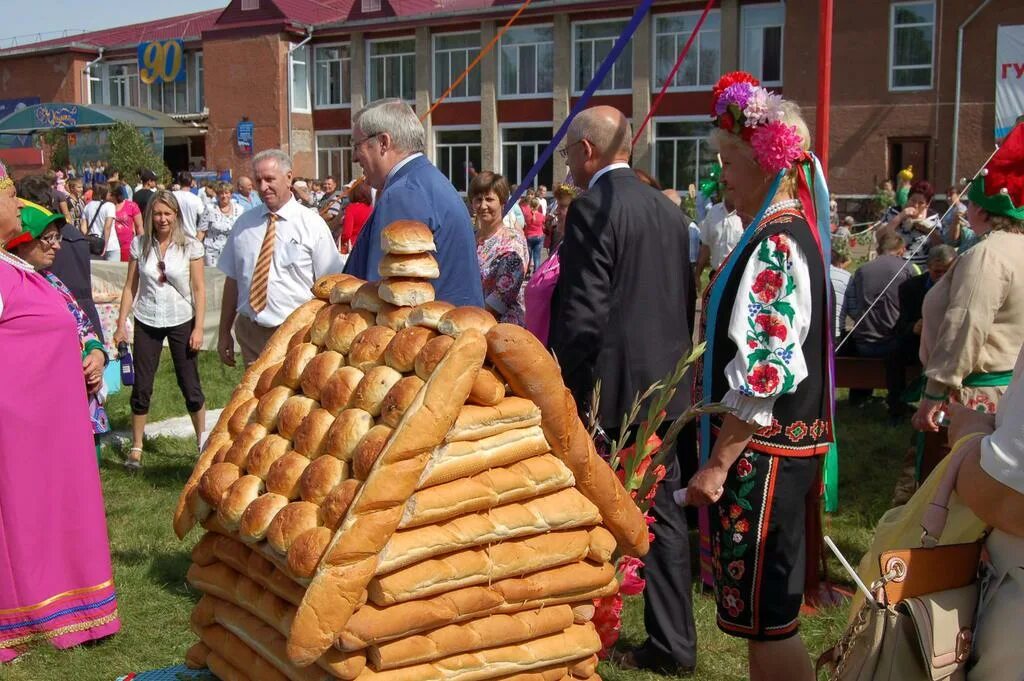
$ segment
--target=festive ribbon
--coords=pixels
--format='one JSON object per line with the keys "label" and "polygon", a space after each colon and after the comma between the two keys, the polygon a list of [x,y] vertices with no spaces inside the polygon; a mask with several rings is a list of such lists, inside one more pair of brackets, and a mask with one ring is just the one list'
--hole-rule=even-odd
{"label": "festive ribbon", "polygon": [[594,76],[547,147],[543,151],[537,161],[520,183],[516,191],[505,205],[504,214],[509,213],[552,155],[557,146],[565,136],[572,121],[587,105],[590,99],[605,78],[651,8],[654,0],[644,0],[638,7],[630,21],[617,39],[612,49],[601,64]]}

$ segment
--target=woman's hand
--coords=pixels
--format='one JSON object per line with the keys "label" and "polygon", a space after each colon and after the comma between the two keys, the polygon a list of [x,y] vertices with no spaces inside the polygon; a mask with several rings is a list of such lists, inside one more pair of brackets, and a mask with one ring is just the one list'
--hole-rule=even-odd
{"label": "woman's hand", "polygon": [[938,432],[940,428],[938,421],[938,414],[942,409],[944,402],[937,401],[923,398],[920,403],[917,411],[912,418],[912,425],[916,430],[924,432]]}
{"label": "woman's hand", "polygon": [[976,433],[991,434],[995,428],[995,415],[970,409],[954,402],[945,407],[950,420],[949,429],[949,440],[952,445],[964,437]]}
{"label": "woman's hand", "polygon": [[94,349],[86,355],[83,361],[83,371],[87,389],[87,392],[91,394],[97,391],[102,382],[103,374],[106,358],[103,352],[98,349]]}
{"label": "woman's hand", "polygon": [[203,342],[203,329],[197,326],[192,331],[189,338],[189,349],[196,353],[201,350]]}
{"label": "woman's hand", "polygon": [[724,491],[724,484],[726,480],[728,471],[717,466],[707,465],[697,472],[690,480],[686,488],[686,503],[691,506],[701,507],[716,503],[721,497]]}
{"label": "woman's hand", "polygon": [[116,348],[121,342],[128,342],[128,335],[123,322],[118,322],[113,338],[113,342]]}

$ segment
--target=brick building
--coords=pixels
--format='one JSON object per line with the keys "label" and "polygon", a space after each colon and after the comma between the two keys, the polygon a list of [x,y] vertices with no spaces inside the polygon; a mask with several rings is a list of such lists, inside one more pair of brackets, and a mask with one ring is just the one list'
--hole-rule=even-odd
{"label": "brick building", "polygon": [[[48,101],[154,107],[196,127],[194,135],[166,152],[172,169],[202,158],[209,169],[245,172],[249,160],[236,146],[236,128],[243,119],[254,123],[255,149],[282,147],[294,155],[298,175],[351,177],[359,172],[350,159],[351,113],[379,96],[400,96],[424,112],[520,6],[515,0],[232,0],[225,8],[33,44],[0,51],[0,100],[36,97]],[[830,175],[837,194],[865,194],[907,162],[942,189],[952,176],[972,173],[994,145],[995,33],[999,24],[1024,24],[1024,4],[1018,0],[835,0]],[[428,154],[462,191],[470,168],[499,170],[518,183],[565,117],[630,16],[636,3],[619,0],[536,0],[447,101],[435,110],[428,123]],[[705,145],[711,87],[721,73],[743,67],[802,105],[813,129],[816,97],[818,0],[755,1],[718,0],[655,118],[634,150],[634,165],[651,170],[665,185],[682,188],[696,181],[712,157]],[[657,2],[591,103],[614,104],[636,123],[642,120],[699,16],[704,2]],[[139,81],[136,50],[139,41],[184,38],[187,75],[183,83],[145,85]],[[964,27],[962,85],[957,101],[957,44],[961,26],[978,7],[983,9]],[[557,153],[540,178],[549,186],[566,172]],[[957,168],[953,171],[952,130],[959,109]]]}

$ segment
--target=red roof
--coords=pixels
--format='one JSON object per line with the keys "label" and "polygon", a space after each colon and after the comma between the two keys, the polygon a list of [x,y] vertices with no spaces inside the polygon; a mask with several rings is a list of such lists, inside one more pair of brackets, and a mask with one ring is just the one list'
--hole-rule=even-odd
{"label": "red roof", "polygon": [[205,11],[100,30],[19,46],[0,52],[31,50],[75,44],[84,44],[98,47],[111,48],[135,45],[141,42],[174,38],[195,39],[200,37],[203,31],[213,27],[222,10],[215,9]]}

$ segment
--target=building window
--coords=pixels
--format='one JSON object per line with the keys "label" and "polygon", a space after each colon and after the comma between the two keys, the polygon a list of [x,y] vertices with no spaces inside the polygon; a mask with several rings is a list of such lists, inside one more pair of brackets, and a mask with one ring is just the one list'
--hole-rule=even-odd
{"label": "building window", "polygon": [[529,96],[551,94],[553,90],[553,34],[551,26],[525,26],[512,28],[502,36],[500,54],[501,96]]}
{"label": "building window", "polygon": [[468,191],[469,183],[473,176],[480,170],[482,165],[481,142],[481,136],[479,128],[472,130],[440,130],[436,131],[435,157],[437,166],[452,183],[456,190],[463,194]]}
{"label": "building window", "polygon": [[[573,25],[574,65],[574,88],[577,93],[581,92],[586,88],[613,47],[618,37],[627,24],[624,20],[612,22],[594,22],[578,23]],[[597,92],[606,92],[627,91],[631,88],[632,68],[632,47],[628,44],[598,87]]]}
{"label": "building window", "polygon": [[922,2],[895,3],[892,7],[890,42],[890,70],[889,81],[890,89],[897,90],[928,89],[932,87],[933,48],[934,42],[935,8],[933,0]]}
{"label": "building window", "polygon": [[368,59],[369,67],[368,89],[370,101],[388,97],[395,97],[410,101],[415,101],[415,39],[402,39],[400,40],[372,41],[369,45]]}
{"label": "building window", "polygon": [[[716,10],[709,13],[690,50],[670,85],[672,90],[710,90],[720,77],[721,45],[720,12]],[[698,12],[656,16],[655,22],[655,62],[654,75],[656,87],[660,87],[667,79],[677,59],[701,16]]]}
{"label": "building window", "polygon": [[[552,138],[552,129],[548,127],[530,127],[526,128],[511,128],[502,130],[502,139],[503,173],[508,182],[513,185],[520,184],[526,176]],[[553,186],[553,166],[550,157],[539,174],[533,179],[532,187],[542,184],[549,187]]]}
{"label": "building window", "polygon": [[202,52],[195,52],[194,58],[196,73],[196,100],[197,102],[196,111],[201,113],[205,108],[205,92],[203,56]]}
{"label": "building window", "polygon": [[381,0],[361,0],[361,11],[364,13],[377,12],[381,10]]}
{"label": "building window", "polygon": [[258,10],[260,6],[259,0],[241,0],[241,11],[249,11]]}
{"label": "building window", "polygon": [[655,126],[654,155],[654,174],[664,187],[677,189],[681,191],[688,188],[690,184],[698,184],[701,177],[708,174],[715,159],[715,155],[708,146],[707,138],[711,130],[710,124],[695,120],[693,121],[656,121]]}
{"label": "building window", "polygon": [[317,177],[324,178],[331,176],[336,177],[339,183],[345,184],[351,180],[352,157],[351,138],[350,133],[317,133],[316,138],[317,160]]}
{"label": "building window", "polygon": [[205,96],[203,80],[202,52],[185,53],[185,80],[181,82],[174,81],[170,82],[157,81],[143,88],[143,101],[149,108],[168,114],[200,113],[205,105]]}
{"label": "building window", "polygon": [[741,64],[743,69],[756,77],[765,85],[782,86],[783,30],[785,19],[785,4],[779,3],[763,5],[745,5],[741,7]]}
{"label": "building window", "polygon": [[137,63],[108,64],[107,77],[108,96],[104,102],[112,106],[139,107],[140,85]]}
{"label": "building window", "polygon": [[315,101],[317,107],[328,107],[346,105],[351,103],[351,84],[350,80],[351,68],[349,45],[336,46],[316,47],[315,52]]}
{"label": "building window", "polygon": [[[434,56],[434,78],[433,82],[435,99],[440,97],[463,72],[467,67],[480,53],[480,33],[464,33],[462,34],[436,35],[433,38]],[[480,69],[474,69],[467,76],[449,95],[449,99],[459,99],[478,98],[480,94]]]}
{"label": "building window", "polygon": [[307,45],[294,50],[291,54],[291,111],[310,112],[309,64],[310,49]]}

